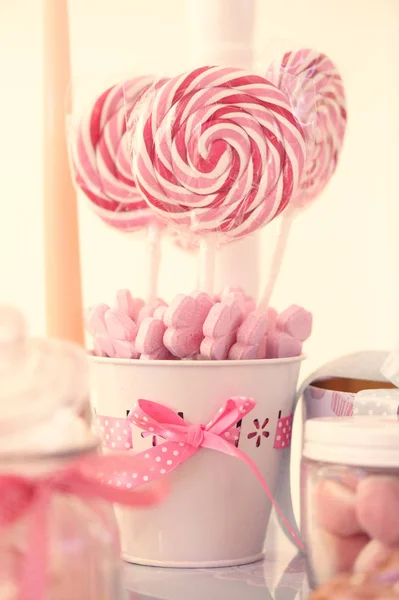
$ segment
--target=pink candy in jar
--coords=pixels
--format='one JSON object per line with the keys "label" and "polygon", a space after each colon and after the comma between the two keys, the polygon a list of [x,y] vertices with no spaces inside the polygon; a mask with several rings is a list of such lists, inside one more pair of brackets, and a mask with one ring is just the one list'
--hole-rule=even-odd
{"label": "pink candy in jar", "polygon": [[306,422],[301,476],[302,484],[301,512],[302,532],[307,552],[309,582],[312,587],[323,584],[343,573],[364,577],[380,573],[399,572],[399,423],[396,417],[360,416],[311,419]]}

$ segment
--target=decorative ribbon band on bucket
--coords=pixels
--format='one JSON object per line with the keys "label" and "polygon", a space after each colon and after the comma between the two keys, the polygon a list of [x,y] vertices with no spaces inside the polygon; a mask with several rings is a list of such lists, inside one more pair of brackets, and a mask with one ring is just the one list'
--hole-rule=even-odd
{"label": "decorative ribbon band on bucket", "polygon": [[[132,448],[130,422],[146,433],[164,439],[162,443],[132,456],[131,482],[134,488],[158,479],[171,472],[203,448],[220,452],[243,461],[255,474],[288,531],[297,545],[303,549],[303,545],[282,513],[255,463],[234,444],[235,427],[256,405],[255,400],[244,397],[229,398],[207,425],[197,424],[193,426],[172,410],[161,404],[146,400],[139,400],[137,405],[129,413],[127,419],[119,419],[102,416],[98,417],[108,448],[117,449],[117,443],[124,445],[125,449]],[[278,427],[274,444],[274,449],[287,448],[291,431],[292,415],[279,420],[280,431],[286,430],[284,440],[280,434]]]}
{"label": "decorative ribbon band on bucket", "polygon": [[27,551],[24,560],[17,600],[42,600],[47,596],[48,534],[48,509],[53,497],[60,494],[73,495],[82,499],[82,501],[94,498],[102,499],[108,502],[133,507],[155,505],[165,496],[166,487],[162,485],[154,489],[136,491],[128,485],[121,488],[119,483],[113,484],[110,477],[115,477],[115,472],[123,473],[132,464],[131,457],[127,459],[126,455],[100,456],[96,455],[77,460],[68,467],[48,474],[35,477],[28,477],[9,475],[0,475],[0,528],[5,528],[29,512],[30,522],[27,543]]}

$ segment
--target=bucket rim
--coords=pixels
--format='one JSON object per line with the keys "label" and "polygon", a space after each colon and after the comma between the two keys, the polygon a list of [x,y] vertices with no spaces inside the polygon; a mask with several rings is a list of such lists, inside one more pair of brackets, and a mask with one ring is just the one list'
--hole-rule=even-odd
{"label": "bucket rim", "polygon": [[285,358],[267,359],[235,360],[168,360],[147,360],[101,357],[95,355],[89,351],[88,356],[90,362],[102,364],[127,366],[134,365],[139,365],[145,367],[163,367],[167,366],[173,369],[193,367],[196,368],[205,368],[209,367],[213,368],[222,367],[224,368],[234,366],[238,368],[252,366],[283,365],[295,363],[304,361],[308,356],[304,353],[298,356]]}

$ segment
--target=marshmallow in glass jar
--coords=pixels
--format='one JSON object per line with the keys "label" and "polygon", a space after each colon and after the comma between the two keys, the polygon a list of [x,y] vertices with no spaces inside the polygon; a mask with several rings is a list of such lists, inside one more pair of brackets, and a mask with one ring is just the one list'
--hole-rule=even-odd
{"label": "marshmallow in glass jar", "polygon": [[83,415],[87,412],[88,392],[84,351],[69,344],[57,341],[28,339],[24,320],[18,312],[9,307],[0,307],[0,530],[0,599],[5,600],[72,600],[120,600],[124,595],[121,583],[117,532],[111,505],[98,495],[95,483],[84,476],[84,470],[89,468],[91,459],[97,457],[97,443]]}
{"label": "marshmallow in glass jar", "polygon": [[[359,416],[309,419],[305,425],[304,442],[301,475],[301,515],[302,533],[307,552],[308,574],[310,587],[316,587],[344,574],[357,578],[352,583],[367,582],[369,577],[375,578],[379,586],[379,575],[394,578],[399,572],[399,426],[397,416]],[[339,587],[344,580],[338,579]]]}

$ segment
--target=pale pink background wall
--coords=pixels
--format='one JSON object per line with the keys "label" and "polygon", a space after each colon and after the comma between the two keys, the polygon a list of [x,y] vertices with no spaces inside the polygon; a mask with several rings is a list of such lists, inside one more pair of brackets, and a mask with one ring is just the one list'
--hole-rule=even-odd
{"label": "pale pink background wall", "polygon": [[[313,46],[330,54],[339,66],[347,86],[349,123],[346,143],[337,175],[322,198],[295,223],[275,298],[278,308],[293,302],[301,303],[315,313],[315,332],[307,348],[309,358],[305,372],[334,356],[357,349],[394,347],[399,344],[399,268],[398,150],[399,128],[399,86],[397,72],[399,13],[399,0],[258,0],[256,42],[259,70],[281,40]],[[0,251],[0,299],[20,305],[30,319],[33,331],[40,333],[44,330],[43,284],[41,122],[41,2],[37,0],[0,0],[0,168],[1,182]],[[185,0],[70,0],[73,75],[77,108],[81,107],[93,93],[116,76],[150,72],[172,73],[189,66],[188,33],[185,24]],[[80,204],[82,258],[85,304],[110,300],[117,287],[128,286],[138,295],[143,291],[145,270],[144,245],[139,239],[125,239],[107,229]],[[169,298],[178,291],[189,290],[195,285],[195,260],[167,247],[161,281],[161,293]],[[276,228],[272,224],[263,233],[265,257],[270,253]]]}

